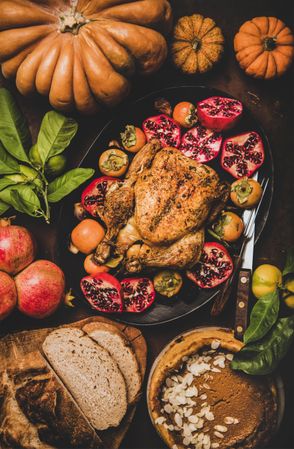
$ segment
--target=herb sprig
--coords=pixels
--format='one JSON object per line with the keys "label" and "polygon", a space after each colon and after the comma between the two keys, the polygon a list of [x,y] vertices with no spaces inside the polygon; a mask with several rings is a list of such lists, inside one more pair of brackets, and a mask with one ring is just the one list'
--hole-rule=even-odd
{"label": "herb sprig", "polygon": [[18,107],[10,92],[4,88],[0,88],[0,216],[5,214],[10,208],[36,218],[42,218],[50,224],[50,204],[61,200],[94,175],[94,169],[76,168],[54,178],[54,173],[49,180],[45,169],[51,159],[59,156],[66,149],[77,132],[78,124],[74,119],[66,117],[56,111],[49,111],[43,118],[34,150],[34,154],[38,153],[38,161],[30,156],[32,148],[31,136],[28,125],[24,116]]}

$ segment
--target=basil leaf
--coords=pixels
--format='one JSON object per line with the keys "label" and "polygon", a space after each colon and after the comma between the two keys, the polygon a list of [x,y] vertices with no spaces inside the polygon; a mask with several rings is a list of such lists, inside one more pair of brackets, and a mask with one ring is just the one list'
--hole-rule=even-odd
{"label": "basil leaf", "polygon": [[74,119],[66,117],[55,111],[49,111],[44,117],[42,121],[37,141],[37,146],[41,160],[42,160],[43,164],[51,157],[63,152],[77,132],[78,126],[77,122]]}
{"label": "basil leaf", "polygon": [[9,205],[4,202],[0,200],[0,216],[7,212],[7,211],[10,207]]}
{"label": "basil leaf", "polygon": [[256,341],[264,337],[267,333],[272,327],[276,321],[278,317],[280,302],[279,297],[278,290],[273,291],[275,292],[266,295],[258,300],[254,306],[251,313],[250,318],[250,324],[247,329],[244,335],[244,341],[247,345],[247,343]]}
{"label": "basil leaf", "polygon": [[23,162],[28,162],[28,158],[26,152],[30,147],[31,139],[30,132],[25,118],[19,109],[14,99],[8,90],[4,88],[0,88],[0,140],[8,152],[17,159]]}
{"label": "basil leaf", "polygon": [[0,174],[4,175],[7,174],[13,174],[19,172],[19,165],[16,159],[13,158],[4,148],[0,140]]}
{"label": "basil leaf", "polygon": [[22,213],[25,213],[31,216],[37,216],[38,214],[37,212],[41,210],[40,202],[38,197],[30,186],[22,184],[19,184],[12,186],[5,189],[0,192],[0,199],[11,206],[16,210]]}
{"label": "basil leaf", "polygon": [[1,191],[7,188],[8,187],[18,184],[12,180],[11,180],[7,178],[1,178],[0,181],[0,191]]}
{"label": "basil leaf", "polygon": [[237,370],[241,370],[248,374],[255,375],[262,375],[271,374],[278,365],[281,360],[286,354],[292,343],[294,335],[294,315],[289,317],[279,319],[276,324],[268,334],[258,343],[246,345],[241,351],[236,354],[231,364],[231,368]]}
{"label": "basil leaf", "polygon": [[56,203],[69,194],[78,187],[94,175],[94,170],[92,169],[81,168],[77,168],[69,171],[51,182],[48,187],[48,201],[52,203]]}
{"label": "basil leaf", "polygon": [[284,269],[282,274],[285,276],[289,274],[294,273],[294,248],[291,248],[291,249],[287,251],[286,261]]}

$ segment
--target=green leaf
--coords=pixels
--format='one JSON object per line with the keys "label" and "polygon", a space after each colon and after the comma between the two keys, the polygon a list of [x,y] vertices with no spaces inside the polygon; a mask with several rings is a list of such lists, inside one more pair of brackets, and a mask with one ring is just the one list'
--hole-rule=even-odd
{"label": "green leaf", "polygon": [[12,186],[5,189],[0,192],[0,200],[3,201],[11,206],[16,210],[22,213],[25,213],[31,216],[40,216],[39,212],[41,208],[40,202],[38,197],[34,191],[30,186],[22,184],[18,184],[13,186]]}
{"label": "green leaf", "polygon": [[5,188],[18,184],[12,180],[11,180],[7,178],[1,178],[0,181],[0,191],[4,190]]}
{"label": "green leaf", "polygon": [[[0,140],[0,174],[2,175],[9,174],[13,174],[19,172],[19,165],[16,159],[13,158],[4,148]],[[1,117],[0,120],[1,122]]]}
{"label": "green leaf", "polygon": [[0,216],[6,213],[7,211],[8,209],[9,211],[10,206],[4,202],[0,200]]}
{"label": "green leaf", "polygon": [[29,149],[31,140],[30,132],[25,118],[19,109],[13,97],[8,90],[4,88],[0,88],[0,140],[8,152],[17,159],[23,162],[28,162],[28,158],[26,152]]}
{"label": "green leaf", "polygon": [[276,324],[272,329],[260,342],[247,345],[236,354],[231,364],[231,369],[240,370],[248,374],[255,375],[264,375],[269,374],[275,370],[279,363],[286,354],[290,347],[294,336],[294,315],[288,317],[279,319]]}
{"label": "green leaf", "polygon": [[272,327],[278,318],[279,308],[280,302],[279,297],[278,290],[276,290],[272,293],[270,293],[259,299],[254,306],[251,313],[250,320],[250,324],[247,329],[244,335],[244,341],[247,345],[247,343],[256,341],[264,337],[267,333]]}
{"label": "green leaf", "polygon": [[37,141],[37,146],[39,154],[43,164],[52,156],[62,153],[66,149],[77,132],[78,126],[77,122],[74,119],[66,117],[55,111],[49,111],[44,117],[40,129]]}
{"label": "green leaf", "polygon": [[51,182],[48,187],[48,201],[52,203],[56,203],[69,194],[78,187],[93,176],[95,170],[84,168],[77,168],[69,171]]}
{"label": "green leaf", "polygon": [[286,261],[284,269],[282,274],[285,276],[289,274],[294,273],[294,248],[292,248],[287,251]]}

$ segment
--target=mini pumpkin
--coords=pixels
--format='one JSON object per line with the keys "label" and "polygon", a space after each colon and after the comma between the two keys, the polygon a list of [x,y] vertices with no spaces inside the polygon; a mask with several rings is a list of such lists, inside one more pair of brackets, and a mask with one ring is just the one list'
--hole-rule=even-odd
{"label": "mini pumpkin", "polygon": [[25,95],[36,91],[44,95],[48,95],[52,106],[60,110],[69,110],[75,107],[81,112],[92,113],[98,111],[101,105],[114,106],[128,94],[130,86],[129,79],[137,69],[141,74],[148,74],[157,70],[166,58],[167,45],[163,34],[167,33],[171,25],[171,8],[168,0],[38,0],[1,0],[0,27],[0,61],[3,75],[7,78],[15,77],[18,90]]}
{"label": "mini pumpkin", "polygon": [[271,79],[282,75],[288,68],[293,60],[294,52],[294,37],[290,29],[279,19],[275,17],[256,17],[242,24],[234,39],[234,48],[236,53],[236,57],[241,67],[245,70],[246,74],[250,75],[257,78]]}
{"label": "mini pumpkin", "polygon": [[211,18],[205,18],[199,14],[181,17],[176,24],[174,28],[172,48],[171,49],[173,60],[176,66],[180,68],[183,72],[188,74],[203,73],[211,69],[216,62],[218,62],[222,55],[224,47],[224,38],[221,30]]}

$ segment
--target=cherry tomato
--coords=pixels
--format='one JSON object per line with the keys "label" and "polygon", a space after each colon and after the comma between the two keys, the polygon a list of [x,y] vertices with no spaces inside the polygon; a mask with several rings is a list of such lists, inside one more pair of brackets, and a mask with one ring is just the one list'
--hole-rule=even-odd
{"label": "cherry tomato", "polygon": [[234,182],[231,186],[231,194],[230,194],[232,202],[237,206],[241,208],[251,208],[256,206],[260,200],[262,193],[262,188],[258,181],[245,177]]}
{"label": "cherry tomato", "polygon": [[92,219],[84,219],[74,228],[71,234],[71,242],[73,246],[73,252],[75,252],[74,248],[82,253],[86,254],[90,254],[97,246],[101,242],[103,238],[105,233],[103,227],[96,221]]}
{"label": "cherry tomato", "polygon": [[145,145],[146,141],[146,137],[143,131],[139,128],[132,125],[127,125],[123,133],[120,134],[122,142],[123,147],[128,151],[135,153],[137,152]]}
{"label": "cherry tomato", "polygon": [[109,176],[116,177],[122,176],[126,172],[129,162],[128,157],[126,153],[119,149],[111,149],[104,151],[101,155],[99,159],[99,168],[102,173]]}
{"label": "cherry tomato", "polygon": [[185,128],[190,128],[195,125],[198,119],[196,113],[196,109],[194,105],[192,103],[188,102],[179,102],[175,107],[173,113],[173,117],[175,121]]}

